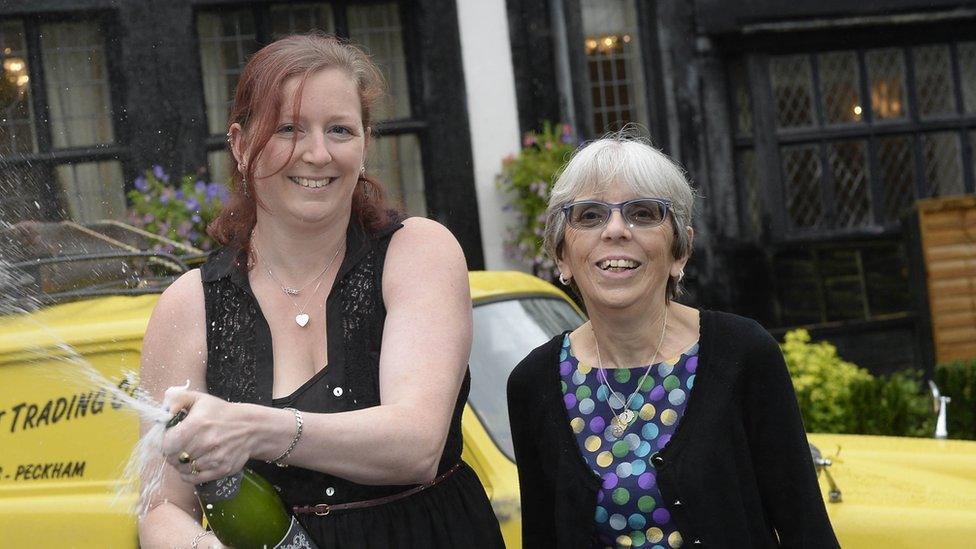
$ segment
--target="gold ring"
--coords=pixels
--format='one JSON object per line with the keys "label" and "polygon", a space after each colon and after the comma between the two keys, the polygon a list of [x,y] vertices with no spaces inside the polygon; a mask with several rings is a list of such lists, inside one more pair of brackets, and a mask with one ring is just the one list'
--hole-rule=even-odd
{"label": "gold ring", "polygon": [[189,463],[192,459],[189,453],[185,451],[184,451],[179,454],[178,459],[178,460],[181,464],[185,464]]}
{"label": "gold ring", "polygon": [[191,460],[191,465],[190,474],[194,476],[198,475],[200,472],[197,467],[196,462],[196,460]]}

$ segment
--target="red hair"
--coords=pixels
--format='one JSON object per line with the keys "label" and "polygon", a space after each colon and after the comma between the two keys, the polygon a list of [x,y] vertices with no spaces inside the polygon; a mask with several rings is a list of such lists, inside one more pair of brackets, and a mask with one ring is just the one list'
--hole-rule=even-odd
{"label": "red hair", "polygon": [[[305,82],[310,75],[324,69],[337,68],[345,71],[356,83],[360,99],[364,132],[370,129],[372,107],[383,94],[383,78],[377,67],[362,50],[333,36],[313,33],[286,37],[269,44],[253,55],[246,65],[239,79],[227,126],[237,123],[247,131],[247,139],[243,141],[243,157],[255,160],[264,149],[276,130],[283,102],[281,89],[289,78],[301,77],[293,102],[296,120],[299,113],[301,96]],[[254,180],[255,161],[249,162],[242,174],[233,151],[229,151],[233,167],[230,198],[219,215],[208,227],[208,234],[222,245],[249,248],[250,236],[256,222],[256,210],[260,202],[254,186],[242,182]],[[361,172],[352,199],[352,216],[371,233],[389,222],[390,207],[387,203],[385,190],[380,182]]]}

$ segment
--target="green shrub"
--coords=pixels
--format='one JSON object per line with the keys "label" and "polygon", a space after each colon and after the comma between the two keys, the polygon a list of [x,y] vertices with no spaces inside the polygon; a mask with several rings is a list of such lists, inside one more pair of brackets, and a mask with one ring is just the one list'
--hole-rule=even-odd
{"label": "green shrub", "polygon": [[848,421],[845,432],[861,434],[899,436],[931,437],[934,433],[935,419],[930,395],[922,389],[922,371],[910,370],[865,380],[859,380],[851,386]]}
{"label": "green shrub", "polygon": [[564,124],[556,125],[546,122],[542,133],[530,132],[523,137],[523,147],[519,153],[504,159],[502,170],[497,179],[498,186],[508,197],[508,203],[504,209],[516,212],[517,224],[510,229],[506,244],[507,252],[510,257],[531,267],[533,274],[549,281],[553,281],[555,265],[551,258],[546,257],[542,250],[542,243],[546,209],[550,192],[556,174],[569,159],[577,144],[570,127]]}
{"label": "green shrub", "polygon": [[952,399],[948,406],[947,418],[949,437],[976,440],[976,359],[966,361],[960,361],[937,365],[935,372],[935,380],[942,394]]}
{"label": "green shrub", "polygon": [[842,359],[837,353],[836,347],[825,341],[813,343],[807,330],[795,330],[787,333],[781,346],[794,386],[806,429],[810,432],[841,433],[927,437],[932,435],[935,421],[928,392],[922,388],[922,374],[917,371],[905,371],[886,376],[875,377],[866,370]]}
{"label": "green shrub", "polygon": [[851,388],[853,384],[870,382],[873,376],[867,371],[843,360],[837,353],[836,347],[825,341],[812,343],[808,331],[800,329],[788,332],[781,347],[793,382],[806,429],[811,432],[846,432],[850,419]]}

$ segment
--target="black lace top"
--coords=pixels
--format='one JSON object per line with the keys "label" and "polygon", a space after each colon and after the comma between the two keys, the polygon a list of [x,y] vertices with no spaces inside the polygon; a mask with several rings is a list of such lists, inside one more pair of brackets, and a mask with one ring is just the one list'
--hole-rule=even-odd
{"label": "black lace top", "polygon": [[[370,235],[353,219],[346,236],[347,251],[326,304],[328,364],[292,394],[284,398],[272,399],[273,375],[273,349],[270,329],[252,292],[245,271],[238,266],[246,258],[240,250],[227,248],[213,252],[202,269],[206,313],[208,354],[206,376],[208,392],[226,400],[282,407],[293,407],[306,412],[324,413],[348,411],[379,405],[379,358],[386,312],[382,295],[383,266],[391,235],[403,225],[395,219],[384,229]],[[357,484],[342,478],[297,467],[282,468],[252,459],[247,465],[273,483],[288,506],[341,503],[368,500],[402,492],[412,486],[374,486]],[[391,538],[375,538],[384,520],[373,507],[326,521],[324,517],[299,517],[319,543],[338,543],[344,546],[390,546]],[[474,498],[479,522],[495,521],[482,488],[472,470],[464,468],[444,482],[417,494],[425,498],[438,497],[435,491],[461,490],[460,498]],[[462,447],[461,418],[471,379],[467,373],[459,392],[447,439],[438,468],[441,473],[460,461]],[[417,495],[382,507],[409,507]],[[444,513],[460,503],[442,495]],[[396,451],[388,448],[363,448],[363,452]],[[459,484],[454,488],[442,488],[440,484]],[[369,515],[368,524],[358,524]],[[459,517],[463,524],[472,518]],[[451,537],[444,543],[459,541]],[[390,533],[399,529],[393,524]]]}

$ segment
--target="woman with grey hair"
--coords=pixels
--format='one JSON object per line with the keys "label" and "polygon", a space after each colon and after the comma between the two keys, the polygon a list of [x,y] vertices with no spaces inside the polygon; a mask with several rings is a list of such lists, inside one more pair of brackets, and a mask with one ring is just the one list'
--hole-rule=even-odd
{"label": "woman with grey hair", "polygon": [[691,224],[695,195],[682,170],[672,159],[638,139],[621,134],[592,142],[577,152],[556,181],[548,206],[544,245],[560,270],[559,279],[582,296],[590,321],[533,350],[514,370],[508,382],[509,411],[521,491],[523,542],[524,547],[777,547],[838,547],[822,501],[789,374],[776,341],[756,322],[726,313],[698,310],[675,302],[692,248],[694,234]]}

